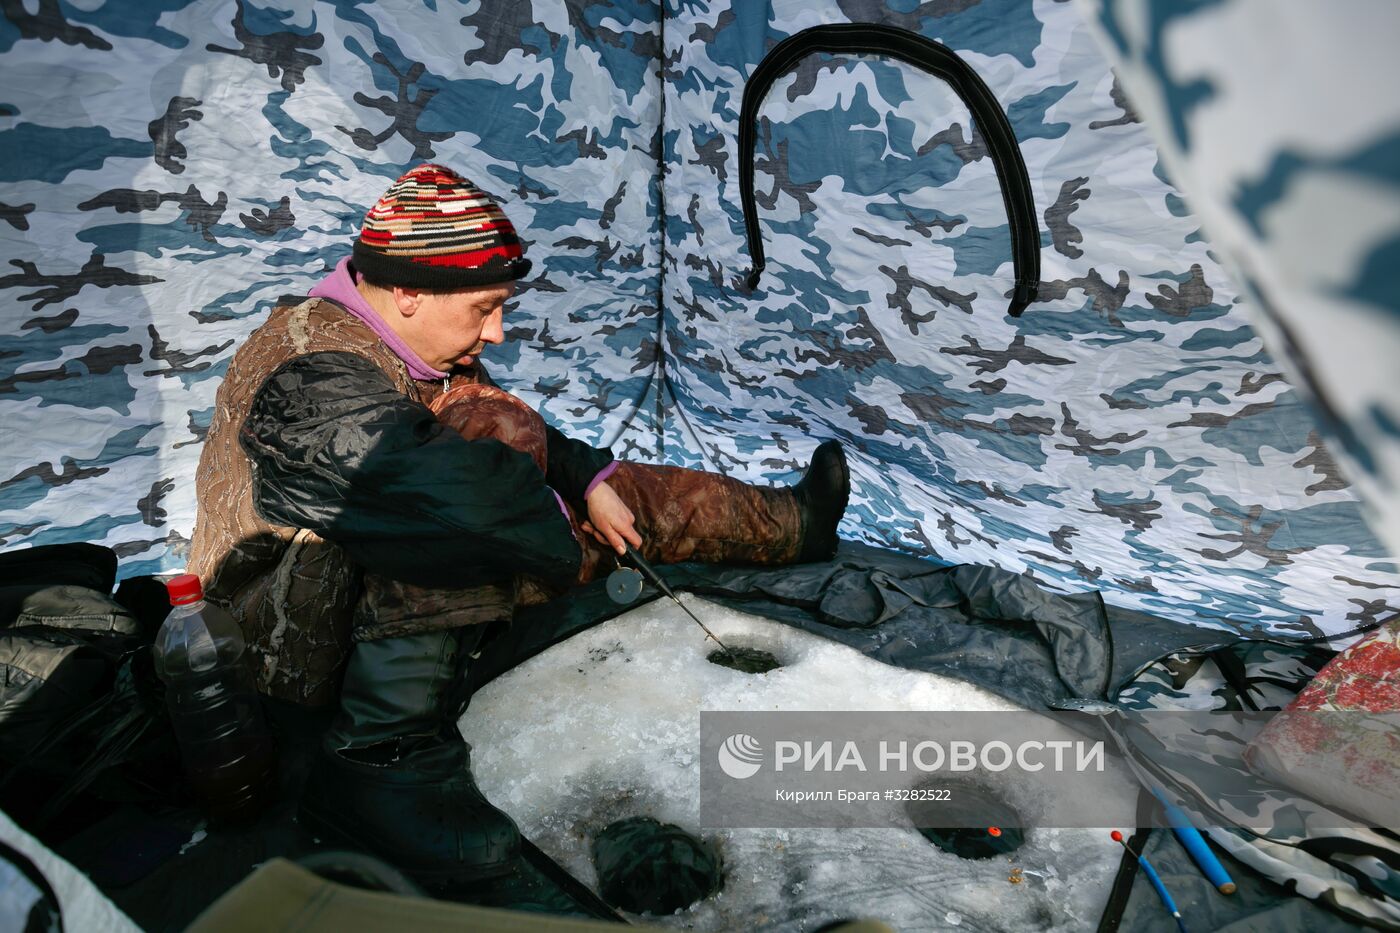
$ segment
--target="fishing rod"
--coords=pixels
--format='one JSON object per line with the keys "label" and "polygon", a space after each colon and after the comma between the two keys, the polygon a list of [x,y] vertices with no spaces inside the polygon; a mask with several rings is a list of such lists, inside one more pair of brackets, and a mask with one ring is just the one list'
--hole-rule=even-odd
{"label": "fishing rod", "polygon": [[[661,577],[630,543],[625,542],[627,556],[646,577],[666,596],[676,603],[704,632],[707,637],[715,642],[726,655],[734,656],[732,651],[687,607],[682,603],[674,592]],[[609,584],[610,591],[614,586],[610,577]],[[640,585],[636,591],[640,593]]]}

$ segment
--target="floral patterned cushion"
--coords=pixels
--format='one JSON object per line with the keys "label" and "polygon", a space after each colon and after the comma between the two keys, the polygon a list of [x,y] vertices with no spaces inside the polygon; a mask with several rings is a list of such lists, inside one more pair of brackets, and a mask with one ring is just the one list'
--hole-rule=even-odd
{"label": "floral patterned cushion", "polygon": [[1257,775],[1348,813],[1375,827],[1400,828],[1400,619],[1395,619],[1369,634],[1334,658],[1284,711],[1275,716],[1249,746],[1244,758]]}

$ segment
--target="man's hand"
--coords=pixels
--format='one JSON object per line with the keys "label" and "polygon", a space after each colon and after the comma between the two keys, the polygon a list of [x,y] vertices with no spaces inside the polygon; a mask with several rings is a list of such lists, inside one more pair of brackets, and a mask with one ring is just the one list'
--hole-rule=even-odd
{"label": "man's hand", "polygon": [[588,520],[581,523],[582,530],[591,534],[601,543],[610,547],[620,555],[627,553],[625,543],[630,543],[635,547],[641,548],[642,540],[634,525],[634,515],[606,482],[599,482],[587,497]]}

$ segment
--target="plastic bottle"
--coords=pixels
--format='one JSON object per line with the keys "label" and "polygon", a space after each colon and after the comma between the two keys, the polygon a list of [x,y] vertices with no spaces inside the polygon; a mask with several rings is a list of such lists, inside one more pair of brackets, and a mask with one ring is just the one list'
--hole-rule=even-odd
{"label": "plastic bottle", "polygon": [[238,626],[225,610],[206,602],[198,576],[186,573],[166,583],[173,609],[155,637],[155,670],[165,684],[168,707],[188,778],[216,824],[244,823],[256,817],[271,799],[275,780],[275,758],[272,740],[263,716],[244,639]]}

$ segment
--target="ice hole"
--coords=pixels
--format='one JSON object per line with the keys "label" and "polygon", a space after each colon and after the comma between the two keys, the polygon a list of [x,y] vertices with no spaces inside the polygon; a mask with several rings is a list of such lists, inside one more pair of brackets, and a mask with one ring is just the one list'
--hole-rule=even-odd
{"label": "ice hole", "polygon": [[715,846],[694,836],[678,826],[642,816],[612,822],[594,837],[592,845],[593,862],[598,875],[600,895],[612,906],[636,914],[668,915],[689,908],[719,891],[723,884],[722,861]]}
{"label": "ice hole", "polygon": [[707,659],[710,663],[747,674],[763,674],[781,667],[783,663],[771,652],[760,648],[727,644],[727,648],[717,648],[708,654]]}
{"label": "ice hole", "polygon": [[943,851],[968,859],[984,859],[1013,852],[1020,848],[1025,839],[1021,816],[1013,807],[986,788],[973,783],[942,780],[928,782],[913,788],[913,796],[904,810],[919,833]]}

